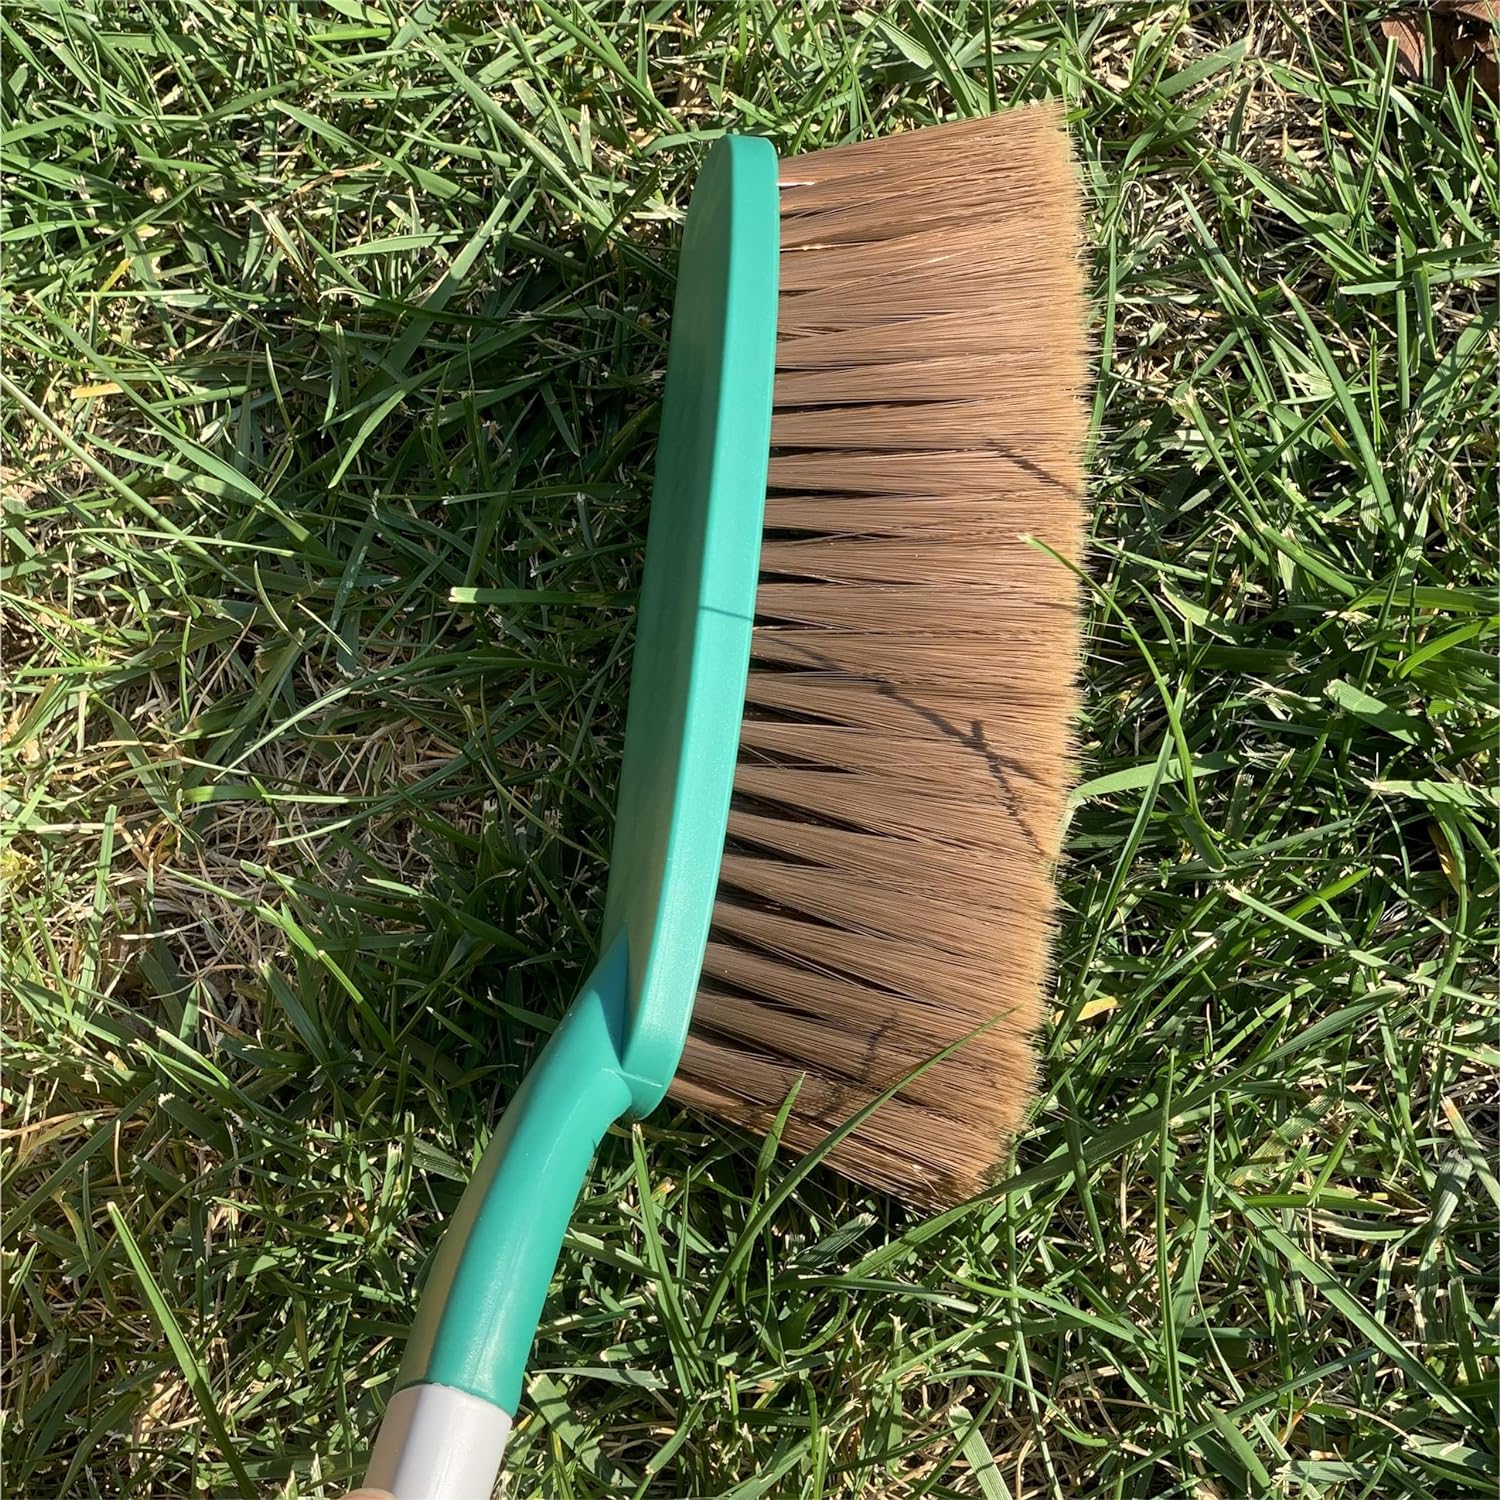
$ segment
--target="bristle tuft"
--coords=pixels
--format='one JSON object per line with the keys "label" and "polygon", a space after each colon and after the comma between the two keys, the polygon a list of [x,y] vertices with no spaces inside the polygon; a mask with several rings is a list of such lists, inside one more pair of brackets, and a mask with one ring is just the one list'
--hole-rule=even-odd
{"label": "bristle tuft", "polygon": [[907,1084],[833,1151],[828,1160],[854,1178],[928,1206],[963,1200],[991,1181],[1025,1115],[1034,1084],[1032,1046],[1048,977],[1054,865],[1071,771],[1069,732],[1079,640],[1076,578],[1063,563],[1082,557],[1086,363],[1077,181],[1057,109],[1037,107],[811,154],[782,163],[782,273],[767,528],[740,761],[714,930],[675,1097],[754,1128],[769,1128],[794,1085],[799,1090],[783,1141],[804,1151],[944,1048],[972,1039]]}

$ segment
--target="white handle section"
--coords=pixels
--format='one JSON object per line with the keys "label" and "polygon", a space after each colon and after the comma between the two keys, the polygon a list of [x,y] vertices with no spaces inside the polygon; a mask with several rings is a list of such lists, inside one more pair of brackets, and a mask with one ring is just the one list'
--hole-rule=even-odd
{"label": "white handle section", "polygon": [[373,1450],[364,1483],[367,1487],[386,1490],[398,1500],[491,1500],[513,1418],[496,1406],[455,1388],[434,1384],[418,1384],[401,1389],[389,1403]]}

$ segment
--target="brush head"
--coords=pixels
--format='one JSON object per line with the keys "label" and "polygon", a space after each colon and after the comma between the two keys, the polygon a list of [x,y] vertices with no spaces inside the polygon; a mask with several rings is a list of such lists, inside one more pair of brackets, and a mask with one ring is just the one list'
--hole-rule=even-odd
{"label": "brush head", "polygon": [[1077,181],[1057,109],[1038,107],[815,153],[780,164],[781,251],[772,452],[745,719],[713,926],[689,1040],[671,1092],[679,1099],[753,1128],[769,1129],[794,1085],[799,1089],[782,1141],[805,1151],[907,1073],[987,1022],[995,1023],[907,1085],[835,1148],[828,1161],[854,1178],[928,1206],[960,1201],[991,1181],[1027,1111],[1049,958],[1053,873],[1071,770],[1069,732],[1079,640],[1076,578],[1029,538],[1073,562],[1082,555],[1086,361]]}

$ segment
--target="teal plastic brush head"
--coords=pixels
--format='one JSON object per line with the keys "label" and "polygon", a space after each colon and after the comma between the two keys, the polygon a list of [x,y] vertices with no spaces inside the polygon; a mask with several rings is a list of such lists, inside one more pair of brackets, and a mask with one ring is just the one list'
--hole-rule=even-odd
{"label": "teal plastic brush head", "polygon": [[598,1142],[612,1121],[645,1115],[661,1101],[676,1070],[690,1021],[712,915],[739,740],[758,573],[774,377],[779,244],[778,163],[769,142],[726,136],[711,149],[695,186],[684,231],[632,672],[624,757],[598,962],[508,1109],[440,1245],[366,1481],[406,1500],[487,1500],[565,1229]]}

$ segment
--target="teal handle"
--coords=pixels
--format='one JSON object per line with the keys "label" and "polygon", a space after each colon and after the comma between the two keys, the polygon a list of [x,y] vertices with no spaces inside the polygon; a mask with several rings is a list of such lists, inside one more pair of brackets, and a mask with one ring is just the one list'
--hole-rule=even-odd
{"label": "teal handle", "polygon": [[[648,1114],[663,1097],[680,1059],[707,942],[731,797],[754,615],[771,424],[779,266],[779,193],[776,155],[768,141],[729,136],[716,142],[703,165],[688,214],[676,297],[599,963],[511,1103],[438,1249],[398,1380],[398,1391],[428,1386],[427,1408],[453,1407],[455,1391],[514,1414],[525,1365],[570,1215],[596,1146],[614,1119]],[[429,1486],[415,1493],[452,1500],[452,1494]],[[407,1440],[393,1428],[392,1453]],[[406,1417],[423,1403],[408,1396]]]}
{"label": "teal handle", "polygon": [[400,1372],[397,1389],[426,1382],[456,1388],[513,1414],[517,1408],[525,1366],[567,1225],[595,1151],[607,1127],[632,1107],[632,1081],[621,1066],[628,994],[628,951],[622,934],[605,953],[510,1103],[443,1238],[425,1289]]}

